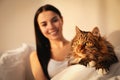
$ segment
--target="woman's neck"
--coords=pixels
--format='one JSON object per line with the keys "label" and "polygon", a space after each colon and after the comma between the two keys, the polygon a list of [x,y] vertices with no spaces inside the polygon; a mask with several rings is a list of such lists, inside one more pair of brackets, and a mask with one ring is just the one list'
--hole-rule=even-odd
{"label": "woman's neck", "polygon": [[70,42],[65,39],[60,39],[62,40],[50,40],[51,49],[52,48],[61,48],[65,46]]}
{"label": "woman's neck", "polygon": [[68,55],[69,55],[70,51],[70,42],[64,39],[64,40],[57,41],[53,42],[51,42],[51,58],[52,58],[59,61],[65,60]]}

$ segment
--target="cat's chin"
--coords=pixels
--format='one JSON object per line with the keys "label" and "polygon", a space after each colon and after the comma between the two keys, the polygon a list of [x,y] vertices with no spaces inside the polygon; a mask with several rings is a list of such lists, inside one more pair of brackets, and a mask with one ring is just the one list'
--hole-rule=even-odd
{"label": "cat's chin", "polygon": [[100,69],[97,70],[97,72],[98,74],[103,76],[104,75],[108,74],[110,72],[108,70],[100,68]]}
{"label": "cat's chin", "polygon": [[71,58],[68,63],[68,65],[72,65],[77,64],[80,62],[81,58]]}

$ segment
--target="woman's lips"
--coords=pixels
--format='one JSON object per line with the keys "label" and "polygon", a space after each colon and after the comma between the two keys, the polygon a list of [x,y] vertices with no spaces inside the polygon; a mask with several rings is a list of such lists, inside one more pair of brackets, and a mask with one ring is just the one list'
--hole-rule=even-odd
{"label": "woman's lips", "polygon": [[56,35],[58,32],[58,30],[55,30],[48,33],[51,35]]}

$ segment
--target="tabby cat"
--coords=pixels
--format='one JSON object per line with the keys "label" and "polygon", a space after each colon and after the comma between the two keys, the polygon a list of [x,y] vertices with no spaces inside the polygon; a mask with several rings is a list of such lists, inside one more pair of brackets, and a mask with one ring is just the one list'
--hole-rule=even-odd
{"label": "tabby cat", "polygon": [[108,73],[109,71],[110,66],[115,63],[119,61],[118,60],[115,54],[114,48],[113,47],[111,43],[105,39],[106,38],[101,37],[98,27],[95,27],[92,32],[88,31],[81,31],[77,26],[76,28],[76,34],[72,41],[71,45],[72,51],[71,59],[69,63],[70,65],[74,64],[78,64],[78,63],[83,65],[86,66],[95,67],[95,68],[98,72],[98,74],[102,74],[103,75]]}

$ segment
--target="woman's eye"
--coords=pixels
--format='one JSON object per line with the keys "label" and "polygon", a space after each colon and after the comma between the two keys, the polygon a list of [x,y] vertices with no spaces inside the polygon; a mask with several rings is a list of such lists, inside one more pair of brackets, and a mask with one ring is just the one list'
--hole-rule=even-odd
{"label": "woman's eye", "polygon": [[44,27],[48,25],[45,23],[42,24],[43,28]]}
{"label": "woman's eye", "polygon": [[58,20],[59,19],[55,18],[51,21],[53,22],[57,22]]}

